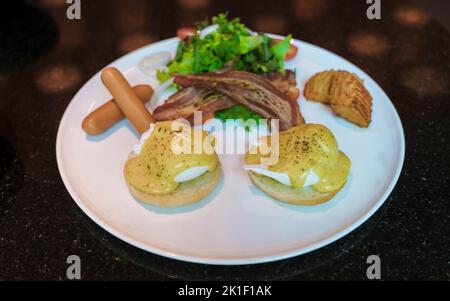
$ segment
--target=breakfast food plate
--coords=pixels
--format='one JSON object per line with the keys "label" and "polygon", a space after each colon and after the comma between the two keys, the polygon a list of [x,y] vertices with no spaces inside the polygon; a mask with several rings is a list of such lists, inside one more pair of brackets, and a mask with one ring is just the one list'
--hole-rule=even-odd
{"label": "breakfast food plate", "polygon": [[[59,171],[69,193],[81,209],[96,223],[115,236],[141,249],[167,257],[197,263],[226,265],[253,264],[278,260],[303,254],[320,248],[344,236],[362,224],[384,203],[396,184],[403,164],[405,148],[403,129],[397,112],[386,94],[367,74],[346,60],[326,50],[305,42],[294,40],[293,44],[297,46],[299,55],[285,64],[287,68],[296,70],[297,83],[302,92],[308,79],[318,72],[331,69],[348,70],[364,80],[364,85],[373,97],[372,119],[368,128],[361,128],[335,115],[330,107],[323,104],[307,101],[302,94],[298,100],[301,113],[307,123],[323,124],[332,131],[342,151],[351,159],[351,167],[346,184],[330,201],[314,206],[298,206],[279,202],[255,187],[245,168],[244,155],[219,155],[223,176],[212,192],[199,202],[181,207],[167,208],[141,203],[130,194],[123,170],[130,152],[139,140],[139,136],[127,120],[121,121],[99,136],[88,136],[81,127],[84,117],[112,97],[102,84],[100,72],[91,78],[80,90],[70,103],[61,121],[57,136],[56,151]],[[150,45],[135,51],[110,64],[121,71],[132,85],[149,84],[155,88],[159,85],[155,76],[143,73],[138,67],[140,61],[151,54],[166,52],[175,53],[180,40],[173,38]],[[154,110],[156,104],[149,103],[150,111]]]}

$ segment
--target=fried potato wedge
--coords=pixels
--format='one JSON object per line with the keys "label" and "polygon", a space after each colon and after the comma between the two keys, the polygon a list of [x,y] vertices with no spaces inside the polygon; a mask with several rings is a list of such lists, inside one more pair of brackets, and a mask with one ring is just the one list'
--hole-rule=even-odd
{"label": "fried potato wedge", "polygon": [[363,81],[354,74],[344,71],[339,71],[334,74],[331,85],[330,93],[331,105],[333,112],[340,116],[361,127],[368,127],[371,121],[372,105],[372,98],[371,96],[364,86]]}
{"label": "fried potato wedge", "polygon": [[306,83],[304,95],[309,100],[315,101],[330,105],[334,113],[361,127],[368,127],[371,121],[372,105],[372,97],[365,87],[363,82],[359,77],[352,73],[345,71],[336,71],[332,70],[318,73],[314,76]]}
{"label": "fried potato wedge", "polygon": [[330,93],[331,83],[333,78],[336,71],[325,71],[316,74],[307,82],[305,87],[304,94],[306,99],[327,104],[331,104]]}

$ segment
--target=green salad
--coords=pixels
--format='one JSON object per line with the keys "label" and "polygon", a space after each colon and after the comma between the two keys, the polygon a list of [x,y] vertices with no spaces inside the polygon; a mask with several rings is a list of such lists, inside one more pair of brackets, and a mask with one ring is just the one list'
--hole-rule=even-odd
{"label": "green salad", "polygon": [[[157,77],[160,82],[166,82],[174,73],[187,74],[199,74],[216,71],[227,66],[235,70],[241,70],[259,74],[274,71],[283,71],[286,53],[288,52],[291,40],[290,35],[280,42],[274,43],[273,39],[264,34],[253,34],[242,24],[238,18],[229,21],[227,14],[225,13],[212,18],[212,25],[217,25],[218,29],[202,38],[198,33],[186,41],[180,42],[175,57],[168,65],[166,69],[157,71]],[[238,105],[216,113],[216,117],[223,120],[228,119],[238,119],[243,117],[261,119],[259,115],[255,114],[245,107],[246,106]],[[210,25],[207,19],[196,27],[199,32]]]}

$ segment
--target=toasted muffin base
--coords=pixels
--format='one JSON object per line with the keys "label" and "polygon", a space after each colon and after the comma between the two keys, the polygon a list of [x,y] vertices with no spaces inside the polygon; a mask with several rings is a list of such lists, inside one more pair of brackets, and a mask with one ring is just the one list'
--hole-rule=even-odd
{"label": "toasted muffin base", "polygon": [[201,200],[211,193],[220,181],[222,176],[222,169],[219,161],[218,164],[214,171],[205,173],[201,176],[190,181],[181,183],[175,191],[171,193],[162,195],[147,194],[138,190],[128,183],[127,184],[132,195],[138,200],[145,203],[160,207],[174,207],[192,204]]}
{"label": "toasted muffin base", "polygon": [[273,179],[264,175],[260,175],[254,172],[250,171],[249,174],[252,181],[259,189],[276,199],[283,202],[295,205],[304,205],[308,206],[317,205],[328,201],[334,197],[342,188],[343,186],[337,190],[332,192],[322,193],[318,191],[311,186],[305,187],[301,189],[297,189],[284,185]]}

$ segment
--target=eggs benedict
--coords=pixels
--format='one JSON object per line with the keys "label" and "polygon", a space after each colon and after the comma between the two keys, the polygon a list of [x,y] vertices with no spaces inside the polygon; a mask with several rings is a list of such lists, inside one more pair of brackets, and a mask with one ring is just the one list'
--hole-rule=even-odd
{"label": "eggs benedict", "polygon": [[[158,206],[167,207],[186,205],[199,201],[208,195],[220,181],[222,173],[221,167],[217,155],[214,151],[205,151],[201,142],[208,138],[206,132],[189,128],[189,135],[180,140],[184,144],[184,150],[179,152],[174,150],[176,138],[181,134],[181,130],[173,125],[172,120],[151,125],[149,130],[142,135],[140,143],[135,147],[135,151],[131,154],[124,168],[124,175],[130,191],[138,200]],[[195,151],[196,147],[201,147],[199,151]],[[196,139],[196,135],[201,137],[203,139]]]}
{"label": "eggs benedict", "polygon": [[[262,165],[260,161],[266,157],[259,150],[260,146],[253,147],[245,156],[245,168],[249,173],[252,181],[260,190],[281,201],[298,205],[315,205],[328,201],[343,187],[347,180],[351,164],[350,160],[343,152],[339,151],[337,142],[331,131],[323,125],[313,124],[306,124],[297,126],[279,134],[279,152],[278,161],[272,165]],[[271,143],[270,139],[266,139],[267,143]]]}
{"label": "eggs benedict", "polygon": [[184,124],[180,121],[155,122],[154,118],[134,91],[119,70],[113,67],[106,67],[101,74],[101,80],[113,97],[114,101],[120,110],[127,118],[140,136],[140,142],[129,156],[124,168],[124,176],[130,191],[135,198],[143,202],[162,207],[169,207],[180,206],[196,202],[207,196],[221,180],[222,170],[213,146],[214,140],[204,131],[192,129],[189,124]]}

